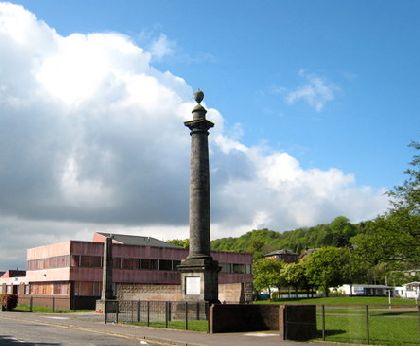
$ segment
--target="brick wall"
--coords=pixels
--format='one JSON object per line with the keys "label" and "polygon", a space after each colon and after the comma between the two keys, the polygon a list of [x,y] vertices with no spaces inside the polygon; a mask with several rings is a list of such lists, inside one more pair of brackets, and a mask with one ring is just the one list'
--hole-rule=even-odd
{"label": "brick wall", "polygon": [[279,305],[261,305],[239,304],[219,304],[210,307],[210,333],[231,332],[253,331],[266,330],[281,330],[281,316],[282,310]]}
{"label": "brick wall", "polygon": [[284,305],[283,320],[284,329],[283,338],[286,340],[308,340],[312,338],[316,337],[317,333],[316,322],[316,305]]}
{"label": "brick wall", "polygon": [[264,305],[242,304],[220,304],[210,306],[210,333],[235,332],[253,331],[264,330],[279,330],[281,338],[286,340],[309,340],[317,336],[316,321],[316,305]]}

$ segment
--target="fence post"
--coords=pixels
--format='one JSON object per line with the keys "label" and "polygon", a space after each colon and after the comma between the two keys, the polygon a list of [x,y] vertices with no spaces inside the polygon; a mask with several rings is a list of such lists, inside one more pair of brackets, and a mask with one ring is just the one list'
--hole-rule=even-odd
{"label": "fence post", "polygon": [[52,311],[55,312],[55,298],[56,297],[52,296]]}
{"label": "fence post", "polygon": [[322,338],[324,342],[326,340],[325,321],[325,306],[323,303],[322,308]]}
{"label": "fence post", "polygon": [[168,328],[168,318],[169,302],[165,302],[165,327]]}
{"label": "fence post", "polygon": [[417,306],[418,310],[418,321],[419,323],[418,322],[419,328],[419,336],[420,334],[420,306],[419,305]]}
{"label": "fence post", "polygon": [[188,329],[188,302],[185,302],[185,327],[187,331]]}
{"label": "fence post", "polygon": [[141,302],[139,300],[137,303],[137,322],[140,322],[140,306]]}
{"label": "fence post", "polygon": [[196,320],[200,320],[200,304],[198,301],[196,304]]}
{"label": "fence post", "polygon": [[120,311],[119,306],[119,301],[115,301],[116,305],[116,322],[118,325],[119,321],[119,309]]}
{"label": "fence post", "polygon": [[131,323],[135,322],[134,321],[134,301],[131,301]]}
{"label": "fence post", "polygon": [[108,301],[104,300],[104,322],[106,325],[107,321],[107,302]]}
{"label": "fence post", "polygon": [[210,303],[206,302],[205,303],[205,315],[207,319],[207,332],[209,335],[210,331]]}
{"label": "fence post", "polygon": [[150,324],[150,301],[147,301],[147,325],[149,328]]}
{"label": "fence post", "polygon": [[30,312],[34,311],[33,310],[33,296],[30,296]]}
{"label": "fence post", "polygon": [[366,329],[367,343],[369,346],[369,308],[367,304],[366,306]]}

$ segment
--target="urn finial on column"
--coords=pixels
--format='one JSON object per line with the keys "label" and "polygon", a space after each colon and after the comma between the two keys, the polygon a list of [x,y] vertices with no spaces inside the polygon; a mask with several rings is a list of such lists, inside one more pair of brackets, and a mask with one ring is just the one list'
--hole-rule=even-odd
{"label": "urn finial on column", "polygon": [[200,89],[199,88],[194,92],[193,96],[194,94],[194,100],[199,104],[201,103],[204,98],[204,92]]}
{"label": "urn finial on column", "polygon": [[193,114],[193,120],[205,120],[207,111],[201,104],[204,98],[204,93],[202,90],[198,89],[193,94],[194,99],[197,103],[194,107],[192,112]]}

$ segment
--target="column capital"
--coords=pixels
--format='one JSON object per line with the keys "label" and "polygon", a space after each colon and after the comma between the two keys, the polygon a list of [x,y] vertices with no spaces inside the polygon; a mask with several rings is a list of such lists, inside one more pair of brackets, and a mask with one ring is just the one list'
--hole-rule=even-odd
{"label": "column capital", "polygon": [[208,134],[208,130],[214,126],[214,123],[205,119],[201,119],[197,120],[185,121],[184,124],[187,127],[191,130],[191,135],[194,133],[207,132]]}

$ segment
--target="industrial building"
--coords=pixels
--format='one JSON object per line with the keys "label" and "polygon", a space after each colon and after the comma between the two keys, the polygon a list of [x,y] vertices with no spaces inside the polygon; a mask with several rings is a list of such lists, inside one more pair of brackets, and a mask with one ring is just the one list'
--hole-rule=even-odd
{"label": "industrial building", "polygon": [[[112,275],[114,293],[117,297],[119,287],[131,285],[133,290],[140,289],[147,292],[147,287],[171,287],[170,291],[175,292],[180,284],[180,274],[177,269],[180,261],[188,256],[188,250],[153,238],[115,234],[95,233],[92,242],[71,240],[27,249],[27,267],[26,276],[21,278],[23,283],[19,290],[19,298],[21,302],[27,302],[29,297],[39,301],[54,297],[56,304],[68,309],[94,309],[96,300],[101,296],[102,285],[104,242],[106,237],[112,237],[113,270]],[[218,261],[221,268],[219,275],[219,282],[220,292],[229,292],[229,298],[220,300],[239,301],[244,299],[244,290],[252,291],[252,279],[251,268],[252,258],[250,254],[219,252],[212,252],[211,256]],[[231,285],[228,290],[224,289],[223,285]],[[175,294],[173,300],[178,299]],[[169,298],[166,294],[165,301]]]}

